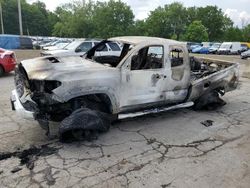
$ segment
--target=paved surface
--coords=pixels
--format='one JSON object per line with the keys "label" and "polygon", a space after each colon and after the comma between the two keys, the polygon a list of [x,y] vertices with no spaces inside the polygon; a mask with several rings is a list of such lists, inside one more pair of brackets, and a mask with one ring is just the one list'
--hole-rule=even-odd
{"label": "paved surface", "polygon": [[[250,187],[250,80],[246,78],[241,78],[241,85],[239,89],[226,95],[224,99],[229,104],[215,111],[194,111],[187,109],[173,111],[156,115],[127,120],[114,124],[109,132],[100,136],[98,140],[93,142],[79,142],[68,144],[61,144],[57,139],[49,140],[35,122],[24,120],[18,117],[10,110],[9,97],[10,92],[13,87],[13,73],[0,79],[0,153],[0,187],[115,187],[157,187],[161,188],[172,187],[234,187]],[[206,127],[200,123],[206,120],[212,120],[214,125]],[[246,74],[249,61],[244,61],[246,65],[242,64],[242,74]],[[231,60],[238,59],[238,57],[231,57]]]}

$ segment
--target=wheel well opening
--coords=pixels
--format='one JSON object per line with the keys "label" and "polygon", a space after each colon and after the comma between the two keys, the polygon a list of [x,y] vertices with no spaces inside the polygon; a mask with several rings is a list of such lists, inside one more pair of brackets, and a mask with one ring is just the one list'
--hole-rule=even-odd
{"label": "wheel well opening", "polygon": [[48,117],[49,120],[58,122],[62,121],[65,117],[67,117],[71,114],[76,110],[82,108],[86,108],[102,112],[109,114],[112,114],[113,110],[112,104],[110,99],[108,95],[100,93],[101,94],[93,94],[81,96],[73,98],[68,101],[64,103],[57,103],[52,105],[46,106],[44,106],[37,116],[38,118],[40,115]]}
{"label": "wheel well opening", "polygon": [[113,109],[112,108],[112,104],[110,99],[108,95],[107,94],[99,93],[101,94],[96,94],[88,95],[81,97],[80,98],[84,101],[88,108],[95,110],[96,110],[107,113],[112,114]]}

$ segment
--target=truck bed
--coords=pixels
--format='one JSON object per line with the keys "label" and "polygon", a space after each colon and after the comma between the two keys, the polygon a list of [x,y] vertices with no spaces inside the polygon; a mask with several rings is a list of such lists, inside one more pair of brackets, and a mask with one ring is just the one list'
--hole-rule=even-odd
{"label": "truck bed", "polygon": [[212,90],[218,89],[224,92],[227,92],[232,90],[236,88],[239,80],[239,64],[226,61],[216,60],[217,59],[200,58],[196,58],[192,57],[190,61],[191,67],[191,91],[190,95],[189,100],[193,101],[203,94]]}

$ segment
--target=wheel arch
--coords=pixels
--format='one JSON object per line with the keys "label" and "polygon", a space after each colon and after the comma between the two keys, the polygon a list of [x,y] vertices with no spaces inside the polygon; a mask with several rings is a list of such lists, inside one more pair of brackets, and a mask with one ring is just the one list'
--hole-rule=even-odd
{"label": "wheel arch", "polygon": [[118,112],[118,104],[115,96],[105,92],[94,92],[96,93],[91,93],[79,94],[81,93],[77,94],[71,95],[66,102],[68,102],[80,99],[94,100],[95,101],[103,104],[107,107],[108,111],[108,113],[113,114],[119,113]]}

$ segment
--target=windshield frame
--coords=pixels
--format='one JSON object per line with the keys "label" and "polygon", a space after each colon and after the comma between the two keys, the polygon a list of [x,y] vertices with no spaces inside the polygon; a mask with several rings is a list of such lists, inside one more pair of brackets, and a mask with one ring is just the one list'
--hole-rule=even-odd
{"label": "windshield frame", "polygon": [[[131,49],[135,47],[132,45],[134,44],[127,43],[123,43],[119,41],[113,40],[106,40],[108,39],[104,40],[95,45],[95,46],[88,51],[86,53],[83,57],[84,58],[91,61],[95,63],[99,63],[99,62],[94,60],[93,58],[97,49],[103,45],[103,44],[108,45],[108,43],[112,42],[115,43],[119,42],[123,44],[123,47],[121,47],[119,46],[121,50],[121,52],[120,56],[116,56],[120,58],[119,62],[116,67],[111,67],[114,68],[120,68],[120,65],[128,54],[131,52]],[[132,46],[133,46],[132,48],[131,47]],[[100,64],[102,64],[101,62]]]}

